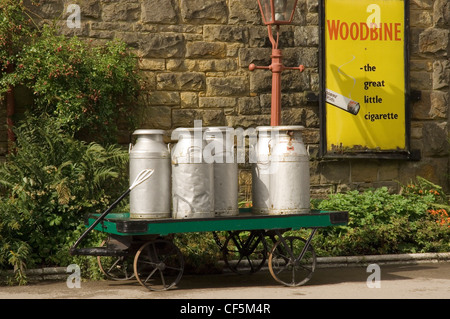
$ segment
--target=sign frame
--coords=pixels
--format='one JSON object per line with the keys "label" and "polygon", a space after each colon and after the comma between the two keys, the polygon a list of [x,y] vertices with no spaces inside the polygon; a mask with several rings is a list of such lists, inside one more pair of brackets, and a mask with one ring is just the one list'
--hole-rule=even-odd
{"label": "sign frame", "polygon": [[[320,77],[319,86],[319,106],[320,128],[319,158],[363,158],[386,159],[394,159],[415,160],[421,156],[410,150],[411,118],[410,103],[411,99],[410,94],[409,71],[410,66],[409,35],[410,33],[409,0],[392,0],[393,1],[401,1],[403,4],[403,44],[404,100],[404,148],[390,149],[380,149],[379,147],[354,149],[346,148],[331,151],[327,139],[327,121],[330,121],[330,117],[327,113],[327,82],[327,64],[326,30],[327,25],[326,14],[326,4],[332,2],[337,2],[343,0],[319,0],[319,73]],[[382,3],[390,0],[373,0],[372,3]],[[349,99],[341,96],[345,101],[349,103]],[[356,114],[360,110],[357,104],[357,109]],[[349,113],[353,110],[345,110]]]}

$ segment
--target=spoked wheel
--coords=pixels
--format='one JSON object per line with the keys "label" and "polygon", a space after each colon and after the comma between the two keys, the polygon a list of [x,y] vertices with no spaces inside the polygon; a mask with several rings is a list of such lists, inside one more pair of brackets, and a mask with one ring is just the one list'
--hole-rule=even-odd
{"label": "spoked wheel", "polygon": [[225,264],[234,272],[240,274],[247,274],[259,271],[265,263],[267,255],[267,247],[263,231],[235,231],[229,235],[225,241],[223,249],[223,256]]}
{"label": "spoked wheel", "polygon": [[[119,281],[128,280],[134,278],[133,264],[133,258],[132,254],[131,256],[120,256],[116,257],[110,256],[97,256],[97,261],[100,269],[103,274],[109,279]],[[101,247],[105,246],[108,240],[104,240],[100,246]]]}
{"label": "spoked wheel", "polygon": [[311,245],[309,245],[303,253],[307,241],[299,237],[291,236],[290,237],[282,238],[275,244],[269,256],[269,271],[275,280],[287,286],[299,286],[304,284],[309,281],[313,274],[316,264],[316,255]]}
{"label": "spoked wheel", "polygon": [[134,261],[134,273],[139,283],[150,290],[155,291],[168,290],[177,284],[181,278],[184,268],[184,260],[180,251],[171,241],[159,239],[158,240],[147,242],[137,251]]}

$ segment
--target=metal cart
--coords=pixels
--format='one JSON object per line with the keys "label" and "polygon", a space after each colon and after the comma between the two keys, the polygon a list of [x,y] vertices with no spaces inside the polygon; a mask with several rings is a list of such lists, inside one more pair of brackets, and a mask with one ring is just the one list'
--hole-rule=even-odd
{"label": "metal cart", "polygon": [[[121,280],[135,278],[143,286],[151,290],[166,290],[174,287],[181,279],[184,269],[184,260],[181,252],[171,239],[173,234],[195,232],[213,232],[215,238],[222,251],[225,264],[235,273],[251,273],[260,270],[267,260],[269,271],[275,280],[287,286],[299,286],[304,284],[312,277],[316,264],[316,256],[311,241],[318,228],[323,227],[344,225],[348,224],[348,211],[326,211],[312,210],[308,213],[295,215],[252,215],[242,208],[238,216],[226,217],[182,219],[130,219],[129,213],[107,213],[88,216],[86,223],[89,228],[78,240],[70,250],[71,255],[84,255],[97,256],[100,268],[110,279]],[[101,247],[87,248],[77,248],[82,239],[93,229],[109,234],[109,239],[103,243]],[[308,227],[312,230],[306,239],[295,236],[285,236],[286,230],[297,230]],[[220,230],[226,232],[227,236],[224,241],[219,240],[217,234]],[[270,248],[269,241],[273,244]]]}

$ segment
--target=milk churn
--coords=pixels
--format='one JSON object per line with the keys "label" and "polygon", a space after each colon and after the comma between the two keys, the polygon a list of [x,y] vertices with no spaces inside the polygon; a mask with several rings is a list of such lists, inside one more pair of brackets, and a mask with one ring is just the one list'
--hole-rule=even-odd
{"label": "milk churn", "polygon": [[172,140],[178,141],[172,150],[172,195],[173,217],[177,219],[190,218],[207,218],[214,217],[214,186],[213,163],[206,163],[203,157],[203,152],[206,142],[203,138],[203,134],[206,128],[178,128],[173,131],[172,136]]}
{"label": "milk churn", "polygon": [[168,218],[171,214],[171,176],[170,153],[166,145],[163,141],[163,135],[166,133],[162,130],[148,129],[140,129],[135,131],[131,134],[136,137],[136,141],[134,145],[130,144],[129,154],[130,158],[129,168],[130,184],[134,181],[137,175],[144,169],[154,169],[154,174],[150,178],[132,190],[130,194],[130,218],[139,219],[145,219]]}
{"label": "milk churn", "polygon": [[270,203],[269,200],[270,154],[269,143],[271,139],[271,127],[267,126],[256,127],[257,141],[256,145],[250,145],[251,151],[255,152],[255,163],[252,163],[252,213],[255,214],[267,215]]}
{"label": "milk churn", "polygon": [[269,209],[269,215],[292,214],[299,214],[309,212],[310,206],[310,185],[309,158],[302,139],[302,134],[303,126],[277,126],[272,128],[272,137],[269,144],[270,152],[270,167],[269,200],[270,204]]}
{"label": "milk churn", "polygon": [[233,216],[238,215],[238,167],[234,152],[234,130],[230,127],[208,127],[205,133],[205,137],[207,144],[204,150],[203,155],[206,162],[213,163],[214,171],[214,206],[215,216]]}

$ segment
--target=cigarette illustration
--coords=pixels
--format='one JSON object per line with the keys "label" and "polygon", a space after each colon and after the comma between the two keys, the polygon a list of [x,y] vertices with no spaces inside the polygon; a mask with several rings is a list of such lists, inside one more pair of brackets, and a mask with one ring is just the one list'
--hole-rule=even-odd
{"label": "cigarette illustration", "polygon": [[328,89],[326,89],[326,102],[341,109],[350,113],[354,115],[358,114],[360,108],[360,104],[357,102],[351,99],[333,91]]}

